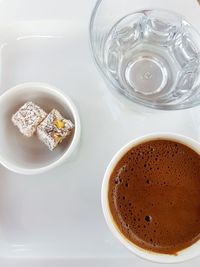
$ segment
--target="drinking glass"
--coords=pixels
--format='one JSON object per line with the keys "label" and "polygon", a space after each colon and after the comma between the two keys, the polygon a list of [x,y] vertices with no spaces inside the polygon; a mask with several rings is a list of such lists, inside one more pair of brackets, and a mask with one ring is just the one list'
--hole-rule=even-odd
{"label": "drinking glass", "polygon": [[105,79],[108,83],[108,87],[118,91],[132,101],[156,109],[166,109],[173,110],[187,108],[195,106],[200,103],[200,34],[190,22],[181,15],[175,12],[158,8],[143,8],[136,11],[136,5],[134,0],[102,0],[97,2],[91,17],[90,30],[91,47],[95,60]]}

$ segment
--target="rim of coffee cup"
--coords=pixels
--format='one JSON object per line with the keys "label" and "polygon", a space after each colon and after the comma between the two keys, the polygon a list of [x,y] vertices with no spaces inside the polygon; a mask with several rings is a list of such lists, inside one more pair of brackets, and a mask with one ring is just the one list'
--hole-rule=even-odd
{"label": "rim of coffee cup", "polygon": [[183,144],[200,154],[200,143],[191,138],[179,134],[164,132],[159,133],[155,133],[142,136],[131,141],[122,147],[114,156],[108,166],[105,173],[103,180],[101,192],[101,202],[104,216],[107,224],[110,230],[115,237],[128,249],[133,253],[141,258],[154,262],[161,263],[178,263],[186,261],[194,258],[200,255],[200,239],[192,245],[176,253],[176,255],[171,255],[159,253],[154,252],[146,250],[140,247],[133,243],[124,236],[120,231],[115,223],[113,219],[109,208],[108,197],[108,189],[110,177],[116,165],[123,156],[132,148],[142,143],[153,140],[169,140],[177,142]]}

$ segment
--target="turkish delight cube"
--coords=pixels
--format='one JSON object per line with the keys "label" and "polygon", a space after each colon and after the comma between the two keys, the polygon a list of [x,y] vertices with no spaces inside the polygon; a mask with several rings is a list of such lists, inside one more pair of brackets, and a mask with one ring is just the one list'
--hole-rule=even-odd
{"label": "turkish delight cube", "polygon": [[27,137],[31,137],[36,131],[38,125],[44,120],[47,115],[47,113],[41,108],[32,102],[30,101],[31,102],[26,102],[14,115],[13,113],[12,120],[13,124],[18,127],[19,131],[25,136]]}
{"label": "turkish delight cube", "polygon": [[52,151],[55,147],[56,148],[58,144],[62,142],[65,138],[71,134],[72,130],[74,127],[73,123],[69,120],[65,119],[60,113],[60,112],[55,109],[53,109],[43,121],[37,128],[37,135],[40,140]]}

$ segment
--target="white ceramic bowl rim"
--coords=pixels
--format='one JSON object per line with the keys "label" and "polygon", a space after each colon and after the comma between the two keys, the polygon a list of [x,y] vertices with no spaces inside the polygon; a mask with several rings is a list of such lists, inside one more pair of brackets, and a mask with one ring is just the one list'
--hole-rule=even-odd
{"label": "white ceramic bowl rim", "polygon": [[70,97],[65,95],[62,91],[55,87],[46,83],[32,82],[28,82],[30,83],[23,83],[9,89],[3,93],[0,97],[0,106],[4,99],[5,98],[6,98],[13,94],[18,90],[30,87],[41,88],[43,92],[50,92],[57,96],[58,97],[63,99],[66,104],[70,109],[73,115],[75,124],[75,129],[73,138],[71,143],[68,148],[62,156],[55,161],[46,166],[39,168],[28,169],[22,168],[13,164],[7,160],[5,160],[1,154],[0,152],[0,164],[1,164],[6,168],[12,171],[20,174],[31,175],[35,175],[41,173],[43,173],[51,169],[52,169],[61,164],[69,158],[75,149],[79,141],[81,132],[81,127],[79,115],[78,111],[76,107]]}
{"label": "white ceramic bowl rim", "polygon": [[199,154],[200,154],[200,144],[196,141],[188,137],[176,134],[170,133],[154,133],[137,138],[127,144],[118,151],[113,158],[108,166],[104,176],[101,193],[101,199],[103,212],[107,223],[109,228],[115,237],[126,247],[132,252],[138,256],[144,259],[159,263],[177,263],[186,261],[200,255],[200,240],[191,246],[177,253],[177,255],[169,255],[152,252],[143,249],[132,243],[122,235],[113,221],[112,216],[109,209],[108,200],[107,195],[108,197],[108,185],[111,174],[117,163],[121,159],[123,155],[133,147],[141,143],[152,140],[160,139],[176,141],[180,143],[184,144],[191,148]]}

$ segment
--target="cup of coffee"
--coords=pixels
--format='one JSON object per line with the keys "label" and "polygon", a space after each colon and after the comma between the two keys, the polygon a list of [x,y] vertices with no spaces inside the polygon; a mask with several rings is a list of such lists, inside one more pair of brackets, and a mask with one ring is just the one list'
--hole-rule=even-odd
{"label": "cup of coffee", "polygon": [[161,263],[175,263],[188,260],[200,254],[200,144],[194,140],[180,135],[167,133],[160,133],[144,136],[134,140],[127,144],[114,156],[107,169],[104,178],[102,188],[102,206],[105,218],[108,225],[113,234],[130,250],[137,255],[145,259]]}

